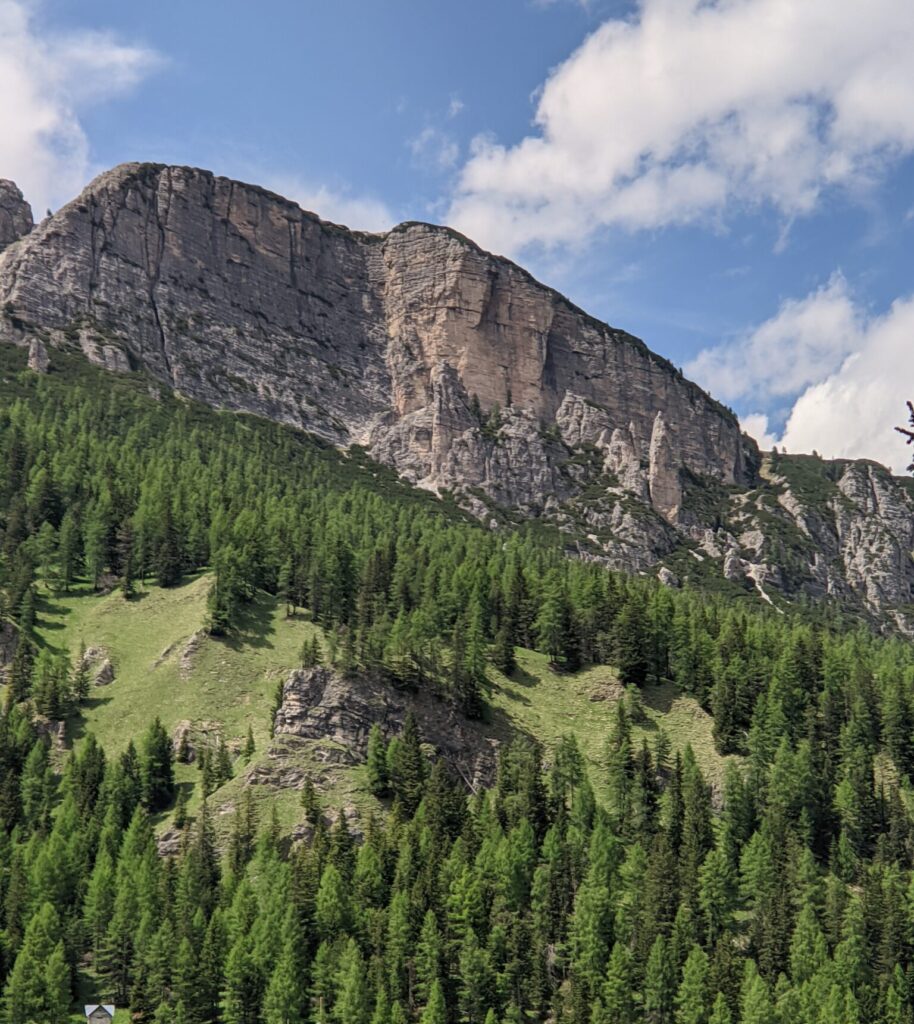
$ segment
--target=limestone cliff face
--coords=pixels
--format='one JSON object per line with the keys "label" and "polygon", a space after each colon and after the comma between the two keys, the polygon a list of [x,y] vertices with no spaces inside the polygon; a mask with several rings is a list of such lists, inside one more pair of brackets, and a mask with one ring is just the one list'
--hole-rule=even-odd
{"label": "limestone cliff face", "polygon": [[[127,164],[102,175],[78,197],[0,257],[0,304],[6,312],[0,336],[23,343],[39,330],[55,345],[79,345],[88,358],[118,372],[141,368],[182,392],[214,405],[255,412],[303,427],[339,444],[360,443],[411,480],[432,488],[479,489],[494,500],[536,510],[575,490],[560,479],[567,451],[584,443],[608,449],[614,428],[628,429],[639,458],[647,458],[656,415],[661,409],[676,459],[692,470],[728,482],[747,482],[754,455],[735,418],[634,338],[594,320],[506,260],[491,256],[451,230],[407,223],[384,235],[357,234],[322,221],[279,196],[195,169]],[[569,402],[592,411],[589,416],[565,416]],[[557,423],[560,429],[554,441],[539,436]]]}
{"label": "limestone cliff face", "polygon": [[567,532],[572,550],[627,570],[659,572],[667,582],[712,573],[764,595],[805,593],[837,600],[907,627],[912,614],[912,496],[902,484],[871,464],[842,464],[813,498],[787,476],[759,476],[762,459],[734,416],[635,338],[595,320],[504,258],[493,257],[450,229],[408,222],[385,234],[361,234],[326,222],[276,194],[190,168],[130,163],[99,176],[78,198],[36,227],[16,186],[0,181],[0,341],[28,346],[34,370],[54,370],[54,348],[72,348],[114,373],[143,372],[171,388],[216,407],[255,413],[305,429],[341,446],[359,444],[414,484],[453,493],[487,523],[510,511],[549,518]]}
{"label": "limestone cliff face", "polygon": [[6,179],[0,179],[0,251],[30,232],[33,226],[32,212],[29,204],[25,201],[19,188],[12,182]]}

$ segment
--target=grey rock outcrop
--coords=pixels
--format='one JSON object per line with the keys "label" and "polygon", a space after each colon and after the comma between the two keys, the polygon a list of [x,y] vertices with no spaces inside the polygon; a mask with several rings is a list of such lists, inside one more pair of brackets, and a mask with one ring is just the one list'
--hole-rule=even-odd
{"label": "grey rock outcrop", "polygon": [[[25,344],[39,330],[57,344],[80,349],[93,362],[120,373],[140,368],[183,393],[216,406],[253,412],[296,425],[341,445],[360,443],[411,481],[430,488],[480,489],[496,501],[537,511],[576,487],[560,479],[571,447],[608,440],[614,428],[634,426],[639,458],[646,458],[655,416],[661,408],[685,466],[728,482],[749,481],[755,447],[741,435],[736,419],[635,338],[589,317],[507,260],[492,256],[449,229],[408,222],[383,235],[367,235],[331,225],[274,194],[190,168],[131,163],[101,175],[81,195],[0,256],[0,338]],[[555,424],[558,444],[535,443],[541,431]]]}
{"label": "grey rock outcrop", "polygon": [[0,179],[0,251],[29,233],[33,227],[33,222],[31,208],[14,182],[4,179]]}
{"label": "grey rock outcrop", "polygon": [[50,359],[46,348],[43,342],[38,338],[34,338],[29,342],[28,362],[28,366],[32,371],[40,373],[47,373],[50,366]]}
{"label": "grey rock outcrop", "polygon": [[115,680],[115,669],[106,649],[99,646],[88,646],[81,656],[80,669],[88,673],[94,685],[100,687],[109,685]]}
{"label": "grey rock outcrop", "polygon": [[658,411],[654,421],[649,452],[649,489],[651,502],[657,511],[670,522],[675,523],[678,517],[683,495],[679,472],[681,460],[677,458],[670,435],[665,422],[662,411]]}
{"label": "grey rock outcrop", "polygon": [[359,445],[415,485],[451,493],[484,522],[497,525],[500,509],[547,518],[569,534],[569,551],[621,568],[655,575],[664,567],[685,584],[712,576],[771,600],[801,594],[836,602],[914,633],[911,556],[914,491],[870,463],[831,463],[816,490],[805,488],[790,459],[762,476],[762,456],[732,414],[633,336],[595,320],[508,260],[491,255],[448,228],[407,222],[384,234],[359,233],[328,223],[272,192],[185,167],[127,163],[100,176],[75,200],[35,227],[16,187],[0,182],[0,340],[28,347],[36,370],[59,346],[113,373],[145,372],[154,388],[164,386],[218,408],[255,413],[311,432],[340,447]]}
{"label": "grey rock outcrop", "polygon": [[283,684],[282,699],[274,720],[274,736],[289,736],[332,744],[345,763],[353,764],[365,759],[369,732],[373,724],[378,723],[387,737],[400,733],[409,710],[415,715],[420,735],[469,785],[489,784],[494,778],[498,743],[486,734],[482,727],[464,718],[449,701],[438,700],[426,692],[407,694],[363,675],[342,676],[327,667],[293,670]]}

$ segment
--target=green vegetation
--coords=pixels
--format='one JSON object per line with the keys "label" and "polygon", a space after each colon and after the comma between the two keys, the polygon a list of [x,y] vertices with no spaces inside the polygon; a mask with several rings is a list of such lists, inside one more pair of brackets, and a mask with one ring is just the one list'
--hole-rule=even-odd
{"label": "green vegetation", "polygon": [[[911,1022],[914,938],[914,650],[822,615],[804,619],[689,590],[675,592],[568,558],[550,529],[487,531],[436,499],[407,489],[358,453],[348,459],[288,429],[148,394],[140,378],[110,379],[76,363],[46,378],[21,373],[22,355],[0,347],[0,635],[6,679],[0,723],[0,970],[3,1024],[64,1024],[78,995],[128,1006],[136,1024],[521,1024],[866,1024]],[[367,674],[449,708],[501,739],[496,777],[470,794],[428,750],[412,714],[396,736],[372,729],[367,764],[331,774],[316,748],[293,751],[302,788],[245,785],[245,772],[268,768],[291,738],[269,735],[277,687],[291,666],[329,661],[340,672]],[[115,680],[93,688],[83,644],[105,649]],[[70,749],[53,742],[56,719],[67,721]],[[340,808],[352,802],[360,834]]]}

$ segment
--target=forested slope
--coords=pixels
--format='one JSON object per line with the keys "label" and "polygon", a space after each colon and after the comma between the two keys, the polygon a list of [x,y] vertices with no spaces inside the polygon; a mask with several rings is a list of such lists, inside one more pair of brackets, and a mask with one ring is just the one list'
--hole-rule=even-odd
{"label": "forested slope", "polygon": [[[213,412],[156,391],[140,376],[114,380],[79,363],[45,377],[26,373],[22,352],[0,347],[3,648],[9,655],[0,730],[0,967],[9,1024],[65,1020],[77,997],[114,999],[141,1020],[371,1024],[521,1021],[834,1024],[911,1020],[912,745],[914,656],[909,645],[812,612],[806,618],[761,610],[740,587],[713,597],[614,574],[595,564],[568,559],[556,535],[533,528],[489,533],[446,502],[412,491],[356,452],[347,458],[287,428]],[[374,730],[352,785],[358,817],[351,822],[305,770],[292,800],[255,800],[244,771],[269,753],[273,684],[298,665],[311,672],[320,661],[340,680],[374,679],[408,699],[428,695],[493,731],[505,720],[493,781],[471,793],[427,744],[412,713],[394,734]],[[170,687],[211,687],[202,716],[223,709],[210,747],[175,743],[168,685],[143,689],[143,704],[112,717],[125,680],[138,697],[143,669],[165,635],[190,636],[206,628],[186,677],[171,663]],[[95,642],[105,615],[118,624],[106,642],[119,654],[110,686],[93,688],[73,642]],[[690,750],[680,701],[684,700],[717,752]],[[164,856],[155,838],[164,828],[175,832]]]}

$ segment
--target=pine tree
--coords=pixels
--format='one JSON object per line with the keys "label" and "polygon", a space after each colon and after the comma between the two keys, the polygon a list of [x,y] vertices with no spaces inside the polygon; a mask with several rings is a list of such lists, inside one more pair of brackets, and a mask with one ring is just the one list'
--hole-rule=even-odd
{"label": "pine tree", "polygon": [[511,623],[505,618],[497,629],[492,647],[491,658],[493,665],[502,673],[509,676],[513,673],[516,667],[516,660],[514,638]]}
{"label": "pine tree", "polygon": [[434,911],[428,908],[424,917],[416,950],[414,967],[415,973],[415,995],[420,1004],[431,1002],[433,986],[442,979],[442,941],[438,924]]}
{"label": "pine tree", "polygon": [[389,793],[387,774],[387,745],[380,727],[379,723],[375,722],[369,731],[366,768],[367,772],[369,789],[373,795],[379,798],[385,797]]}
{"label": "pine tree", "polygon": [[758,973],[755,963],[750,959],[746,964],[746,969],[742,986],[740,1001],[741,1007],[741,1024],[777,1024],[777,1018],[766,983]]}
{"label": "pine tree", "polygon": [[708,1020],[708,1024],[733,1024],[732,1016],[727,1002],[722,993],[718,993],[714,1002],[711,1014]]}
{"label": "pine tree", "polygon": [[295,611],[292,591],[293,567],[291,558],[287,558],[281,565],[278,577],[276,593],[277,601],[281,603],[284,607],[284,612],[286,619]]}
{"label": "pine tree", "polygon": [[354,939],[350,939],[341,957],[337,983],[337,992],[334,1007],[334,1018],[341,1024],[369,1024],[369,1000],[365,975],[365,965],[357,943]]}
{"label": "pine tree", "polygon": [[78,655],[74,665],[71,681],[71,688],[75,698],[79,702],[87,699],[91,688],[91,684],[88,665],[86,659],[86,651],[85,644],[81,641]]}
{"label": "pine tree", "polygon": [[225,1024],[260,1024],[260,1008],[265,988],[264,978],[256,962],[252,935],[248,933],[240,933],[233,945],[226,960],[224,980],[223,1017]]}
{"label": "pine tree", "polygon": [[162,500],[162,515],[160,527],[160,539],[154,555],[153,566],[159,585],[163,587],[173,586],[180,582],[182,571],[182,560],[178,532],[174,522],[171,499],[166,494]]}
{"label": "pine tree", "polygon": [[440,982],[436,979],[432,984],[428,1001],[422,1012],[420,1019],[420,1024],[447,1024],[447,1014],[445,1000]]}
{"label": "pine tree", "polygon": [[707,978],[708,974],[708,957],[700,947],[696,945],[691,950],[684,965],[682,979],[676,997],[676,1024],[703,1024],[707,1016],[709,1001]]}
{"label": "pine tree", "polygon": [[635,1016],[631,959],[630,953],[622,943],[616,942],[612,950],[602,991],[603,1020],[608,1024],[634,1024]]}
{"label": "pine tree", "polygon": [[305,1017],[305,996],[300,983],[300,966],[297,950],[286,946],[272,973],[264,995],[263,1006],[263,1024],[297,1024]]}
{"label": "pine tree", "polygon": [[242,756],[248,761],[252,758],[255,751],[255,742],[252,727],[249,723],[247,731],[245,742],[242,753]]}
{"label": "pine tree", "polygon": [[232,764],[224,736],[220,735],[219,743],[217,749],[215,757],[215,769],[214,788],[219,788],[232,778]]}
{"label": "pine tree", "polygon": [[673,966],[669,954],[667,943],[663,935],[658,935],[651,948],[646,968],[643,995],[644,1017],[646,1024],[671,1024],[673,1017],[675,986]]}
{"label": "pine tree", "polygon": [[650,665],[648,653],[650,649],[649,638],[649,631],[644,603],[640,595],[634,594],[624,604],[615,623],[615,647],[619,676],[624,685],[643,686],[647,680]]}
{"label": "pine tree", "polygon": [[425,763],[421,748],[417,723],[411,711],[406,716],[401,736],[391,742],[388,748],[388,779],[395,796],[400,802],[406,815],[411,816],[418,806],[422,796],[425,776]]}
{"label": "pine tree", "polygon": [[166,808],[171,802],[174,794],[173,753],[172,743],[160,721],[157,717],[145,735],[140,753],[141,761],[142,798],[145,806],[151,811],[156,811]]}

